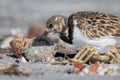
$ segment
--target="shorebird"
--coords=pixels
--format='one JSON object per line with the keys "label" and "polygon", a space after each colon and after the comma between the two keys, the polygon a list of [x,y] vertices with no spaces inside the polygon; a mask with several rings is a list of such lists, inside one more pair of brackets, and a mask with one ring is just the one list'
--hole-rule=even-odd
{"label": "shorebird", "polygon": [[86,11],[82,11],[84,12],[80,12],[74,13],[68,17],[67,17],[60,15],[55,15],[49,18],[47,22],[46,31],[50,34],[52,34],[57,33],[60,38],[64,41],[75,46],[81,46],[87,44],[93,45],[95,48],[101,51],[105,51],[105,48],[110,45],[117,45],[119,41],[120,35],[120,17],[109,14],[102,13],[98,12]]}

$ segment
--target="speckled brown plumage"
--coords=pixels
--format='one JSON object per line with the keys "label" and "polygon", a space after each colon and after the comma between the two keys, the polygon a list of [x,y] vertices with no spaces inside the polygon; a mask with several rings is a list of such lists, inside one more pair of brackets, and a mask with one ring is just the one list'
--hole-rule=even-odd
{"label": "speckled brown plumage", "polygon": [[[60,33],[60,38],[64,40],[66,42],[70,43],[69,39],[68,38],[68,32],[66,32],[68,28],[68,23],[67,25],[68,19],[68,18],[64,16],[60,15],[56,15],[52,16],[52,17],[48,19],[46,29],[47,27],[47,32],[52,33],[50,32],[55,32]],[[55,27],[54,28],[54,26],[55,26]]]}
{"label": "speckled brown plumage", "polygon": [[[84,35],[92,39],[94,38],[98,38],[108,36],[116,36],[120,37],[120,17],[111,15],[111,14],[100,13],[96,12],[90,12],[84,11],[86,12],[80,12],[72,14],[69,18],[68,21],[69,26],[73,26],[74,24],[73,25],[73,20],[77,19],[77,23],[78,23],[77,25],[81,30]],[[72,32],[72,31],[73,30],[69,31]]]}
{"label": "speckled brown plumage", "polygon": [[[66,30],[67,27],[67,17],[61,15],[56,15],[51,17],[51,18],[48,19],[48,21],[47,21],[47,27],[49,29],[49,32],[52,32],[55,31],[55,32],[61,32],[62,31],[64,32]],[[56,27],[53,27],[56,26]],[[56,16],[58,16],[56,17]]]}
{"label": "speckled brown plumage", "polygon": [[[82,11],[84,12],[80,12],[74,13],[68,17],[55,15],[48,19],[47,24],[46,31],[47,29],[48,33],[59,33],[60,38],[64,41],[68,43],[78,45],[83,45],[80,43],[89,44],[99,47],[98,46],[104,47],[110,45],[116,45],[118,42],[119,41],[114,38],[117,38],[115,37],[120,38],[120,17],[118,16],[116,16],[109,14],[102,13],[89,11]],[[107,44],[106,42],[107,40]]]}

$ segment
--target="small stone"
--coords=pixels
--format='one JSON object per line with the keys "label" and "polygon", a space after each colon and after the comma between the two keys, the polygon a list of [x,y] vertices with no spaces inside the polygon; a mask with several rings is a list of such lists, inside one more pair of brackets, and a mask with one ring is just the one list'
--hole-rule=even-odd
{"label": "small stone", "polygon": [[98,70],[97,73],[100,75],[105,75],[106,71],[108,70],[106,69],[100,69],[102,70]]}
{"label": "small stone", "polygon": [[74,69],[69,69],[68,68],[67,73],[70,74],[74,73]]}
{"label": "small stone", "polygon": [[23,57],[21,57],[20,60],[20,62],[25,63],[28,61]]}
{"label": "small stone", "polygon": [[76,62],[74,64],[74,68],[76,68],[80,69],[80,70],[84,67],[82,63]]}
{"label": "small stone", "polygon": [[84,73],[87,74],[89,73],[89,71],[87,67],[86,66],[83,70]]}
{"label": "small stone", "polygon": [[15,60],[16,63],[19,63],[19,60]]}
{"label": "small stone", "polygon": [[96,64],[92,64],[89,68],[90,69],[88,69],[90,73],[93,73],[97,71],[100,65],[98,64],[100,63],[94,63]]}

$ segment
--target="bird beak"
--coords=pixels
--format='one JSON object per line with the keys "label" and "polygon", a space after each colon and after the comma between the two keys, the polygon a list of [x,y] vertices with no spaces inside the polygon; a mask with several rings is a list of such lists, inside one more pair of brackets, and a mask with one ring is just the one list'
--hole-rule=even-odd
{"label": "bird beak", "polygon": [[52,32],[47,29],[46,28],[44,34],[49,35],[54,33]]}
{"label": "bird beak", "polygon": [[54,33],[52,32],[51,32],[46,29],[43,35],[50,35]]}

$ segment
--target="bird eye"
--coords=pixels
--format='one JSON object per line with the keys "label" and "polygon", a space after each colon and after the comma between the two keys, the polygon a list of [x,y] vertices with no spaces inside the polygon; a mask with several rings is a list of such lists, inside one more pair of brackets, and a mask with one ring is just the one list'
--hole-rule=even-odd
{"label": "bird eye", "polygon": [[53,28],[54,26],[55,25],[51,24],[50,23],[49,28]]}

